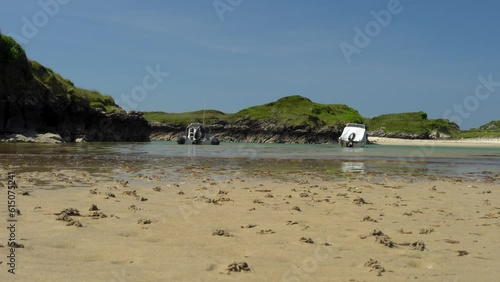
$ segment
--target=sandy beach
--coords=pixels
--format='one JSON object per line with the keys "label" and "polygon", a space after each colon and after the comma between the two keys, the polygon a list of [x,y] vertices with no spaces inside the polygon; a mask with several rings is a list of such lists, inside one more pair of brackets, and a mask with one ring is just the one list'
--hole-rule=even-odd
{"label": "sandy beach", "polygon": [[[500,274],[500,246],[498,240],[500,220],[499,174],[488,181],[468,181],[458,178],[439,178],[428,176],[393,177],[382,174],[346,174],[326,179],[320,175],[306,172],[285,174],[253,173],[227,170],[208,173],[203,166],[185,167],[181,177],[172,177],[171,172],[128,172],[127,176],[118,168],[112,173],[91,173],[75,169],[23,172],[16,175],[18,185],[16,203],[21,215],[16,215],[16,242],[23,245],[16,249],[15,275],[8,273],[8,229],[1,228],[1,281],[349,281],[494,281]],[[1,170],[0,197],[4,207],[7,199],[7,170]],[[0,214],[1,219],[8,218],[7,209],[2,207]]]}

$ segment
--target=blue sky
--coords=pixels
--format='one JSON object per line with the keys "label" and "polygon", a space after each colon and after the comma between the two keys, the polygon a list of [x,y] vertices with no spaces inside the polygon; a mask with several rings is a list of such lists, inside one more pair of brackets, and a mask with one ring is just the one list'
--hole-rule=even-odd
{"label": "blue sky", "polygon": [[[0,5],[0,27],[3,33],[19,38],[29,57],[53,69],[82,88],[95,89],[112,96],[122,106],[133,110],[180,112],[209,108],[231,113],[249,106],[267,103],[285,96],[299,94],[319,103],[346,104],[358,110],[363,116],[370,117],[386,113],[424,111],[432,118],[447,117],[464,128],[477,127],[492,120],[500,120],[500,38],[498,34],[500,1],[430,0],[315,0],[152,0],[148,1],[116,0],[66,0],[12,1],[1,0]],[[157,80],[149,78],[146,92],[138,92],[149,74],[146,67],[170,74]],[[341,48],[342,44],[356,51],[346,58]],[[125,105],[124,96],[132,97],[132,103]],[[491,82],[485,87],[478,77]],[[354,40],[356,35],[370,41]],[[377,21],[373,13],[381,15]]]}

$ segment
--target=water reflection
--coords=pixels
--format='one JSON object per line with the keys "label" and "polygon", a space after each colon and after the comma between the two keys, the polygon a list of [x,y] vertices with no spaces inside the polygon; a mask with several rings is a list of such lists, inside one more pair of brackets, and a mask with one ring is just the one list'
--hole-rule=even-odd
{"label": "water reflection", "polygon": [[365,173],[365,163],[361,162],[342,162],[341,165],[342,171],[345,172],[352,172]]}
{"label": "water reflection", "polygon": [[365,152],[366,148],[362,147],[341,147],[340,150],[340,152],[345,153],[360,153]]}
{"label": "water reflection", "polygon": [[197,164],[209,166],[231,166],[246,170],[254,168],[263,171],[304,171],[322,171],[327,175],[345,172],[407,174],[411,173],[420,174],[456,176],[471,176],[489,177],[497,181],[499,180],[498,169],[500,165],[500,148],[478,147],[436,147],[432,153],[424,158],[413,158],[413,153],[421,149],[417,146],[368,146],[364,148],[341,148],[335,145],[269,144],[239,143],[225,143],[219,146],[204,146],[180,145],[170,142],[130,143],[106,143],[30,144],[15,143],[11,144],[0,144],[0,167],[13,167],[30,169],[85,168],[85,167],[111,169],[122,166],[137,165],[155,166]]}

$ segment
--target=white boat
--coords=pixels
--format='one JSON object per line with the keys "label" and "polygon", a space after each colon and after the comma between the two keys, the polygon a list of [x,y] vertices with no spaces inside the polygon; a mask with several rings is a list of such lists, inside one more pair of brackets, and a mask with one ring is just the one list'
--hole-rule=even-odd
{"label": "white boat", "polygon": [[220,143],[219,139],[210,135],[209,130],[206,126],[200,123],[190,123],[186,128],[186,135],[179,136],[177,140],[177,144],[181,144],[208,145],[219,145]]}
{"label": "white boat", "polygon": [[339,139],[339,144],[343,147],[365,147],[367,143],[367,138],[365,125],[363,124],[351,123],[347,123],[347,124],[342,133]]}

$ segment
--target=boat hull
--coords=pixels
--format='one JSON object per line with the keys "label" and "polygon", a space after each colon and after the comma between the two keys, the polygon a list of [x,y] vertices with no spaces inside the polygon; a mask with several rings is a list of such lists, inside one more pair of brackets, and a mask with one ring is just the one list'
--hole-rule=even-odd
{"label": "boat hull", "polygon": [[206,139],[200,140],[196,142],[193,140],[184,136],[182,136],[177,139],[177,144],[182,145],[218,145],[221,143],[220,142],[217,138],[213,137],[209,139]]}
{"label": "boat hull", "polygon": [[219,145],[220,143],[219,139],[210,135],[209,133],[209,129],[202,124],[198,123],[190,123],[186,128],[186,135],[179,136],[177,140],[177,144],[182,145]]}
{"label": "boat hull", "polygon": [[366,141],[364,140],[360,141],[356,141],[342,140],[340,138],[339,143],[341,147],[366,147]]}
{"label": "boat hull", "polygon": [[339,139],[339,144],[343,147],[365,147],[367,143],[367,138],[365,126],[364,124],[348,123],[344,129]]}

